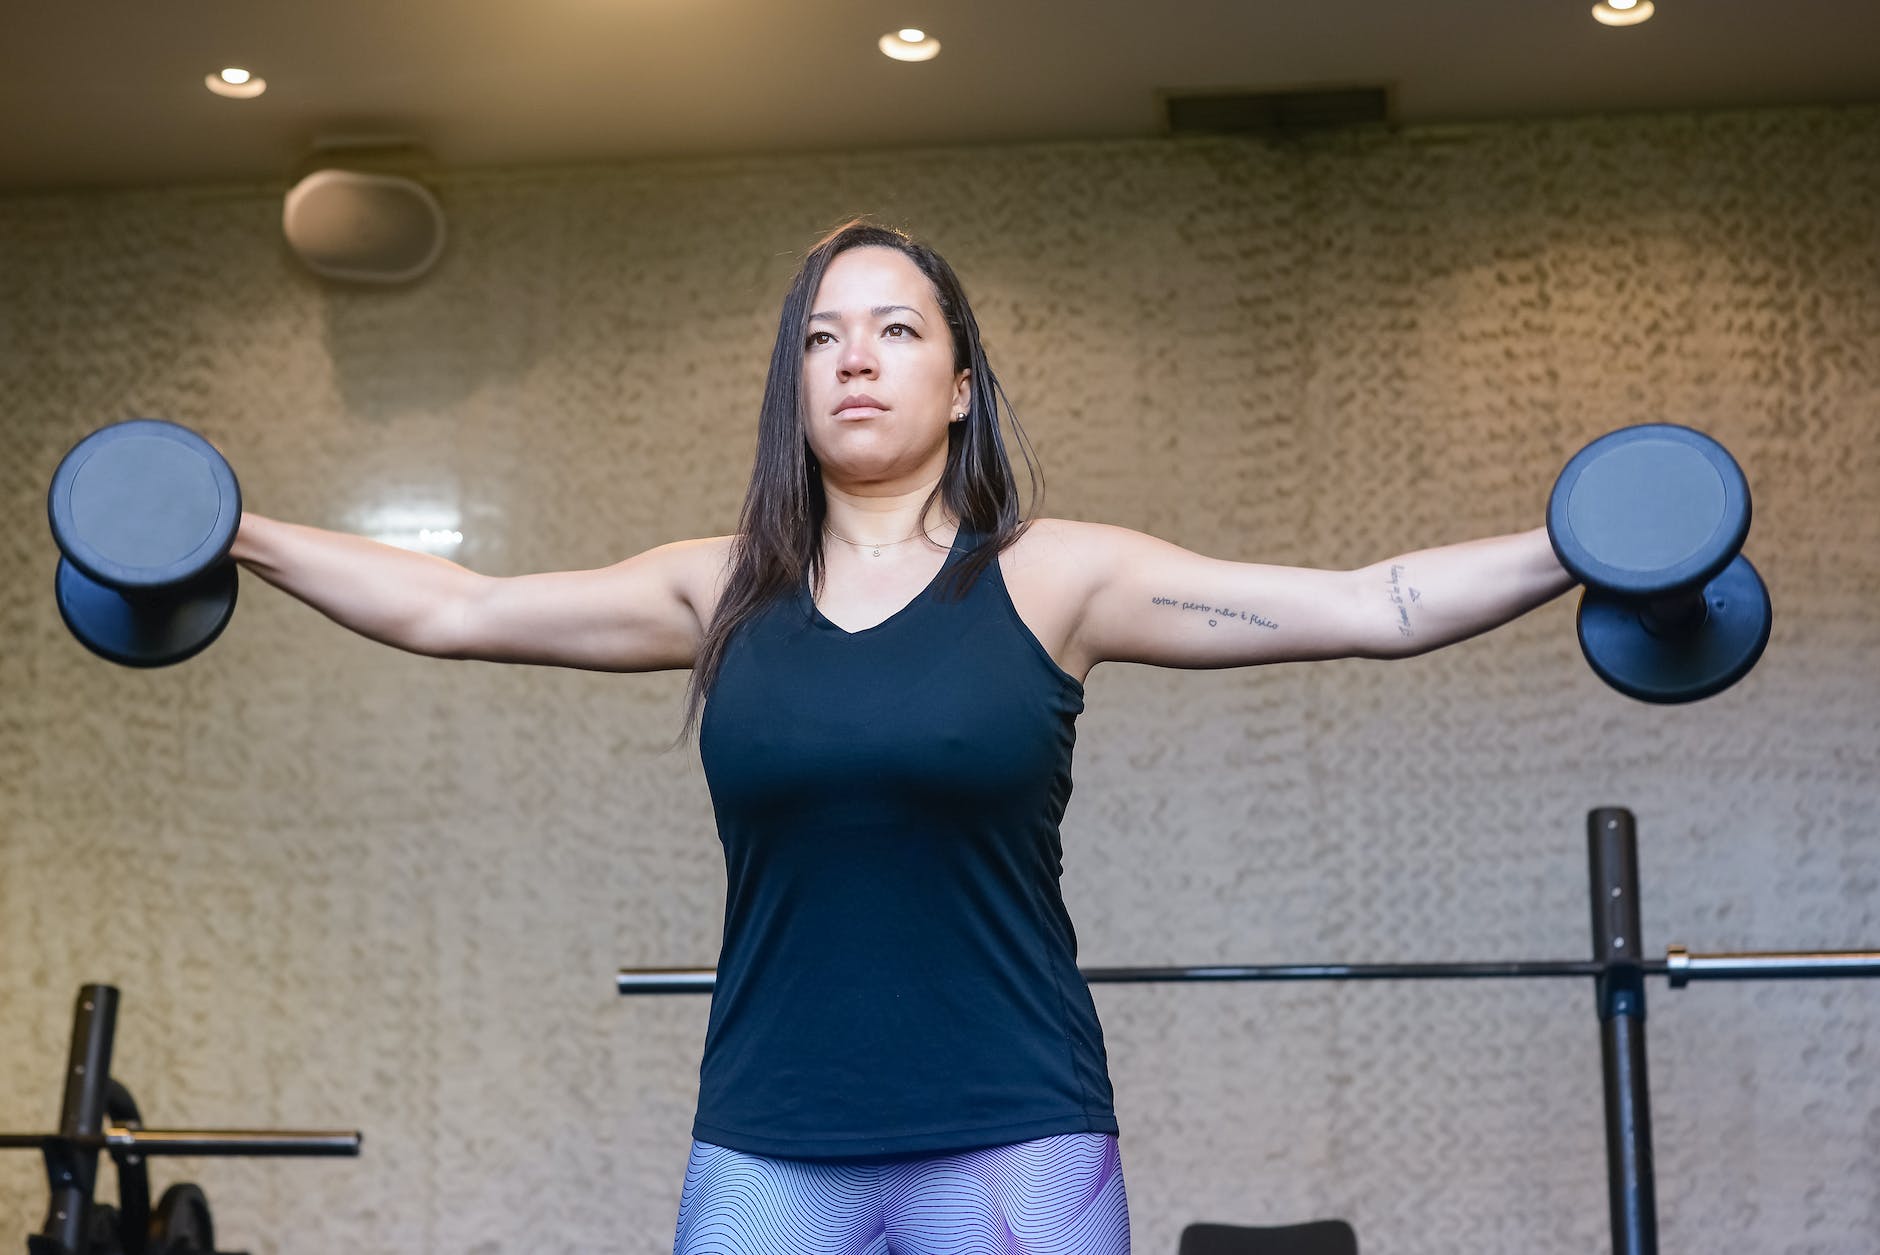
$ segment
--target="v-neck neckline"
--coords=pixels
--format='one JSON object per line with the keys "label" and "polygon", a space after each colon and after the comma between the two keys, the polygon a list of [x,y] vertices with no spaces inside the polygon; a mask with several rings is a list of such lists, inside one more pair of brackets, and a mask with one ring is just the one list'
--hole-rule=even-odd
{"label": "v-neck neckline", "polygon": [[854,638],[868,635],[886,627],[907,614],[916,605],[927,597],[961,551],[961,544],[968,531],[963,521],[957,528],[951,545],[939,568],[926,584],[898,609],[877,623],[851,631],[825,616],[817,605],[806,574],[799,590],[809,609],[814,621],[845,637]]}

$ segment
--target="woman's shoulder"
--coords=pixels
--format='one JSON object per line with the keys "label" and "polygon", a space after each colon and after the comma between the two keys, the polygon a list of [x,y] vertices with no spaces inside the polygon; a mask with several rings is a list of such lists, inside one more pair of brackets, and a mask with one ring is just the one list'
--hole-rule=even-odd
{"label": "woman's shoulder", "polygon": [[1008,552],[1025,563],[1074,563],[1081,566],[1100,564],[1142,538],[1143,534],[1120,526],[1064,518],[1040,517],[1030,521]]}
{"label": "woman's shoulder", "polygon": [[656,556],[670,584],[704,621],[709,621],[712,611],[728,580],[735,536],[727,535],[675,541],[649,551],[648,557]]}
{"label": "woman's shoulder", "polygon": [[694,579],[722,576],[729,566],[736,537],[731,535],[680,540],[661,545],[648,553],[656,555],[673,571]]}
{"label": "woman's shoulder", "polygon": [[1130,544],[1131,539],[1142,535],[1126,528],[1071,519],[1043,517],[1032,520],[1001,556],[1003,572],[1007,577],[1050,588],[1057,596],[1086,591]]}
{"label": "woman's shoulder", "polygon": [[1076,644],[1076,632],[1092,596],[1102,585],[1117,556],[1136,533],[1121,527],[1061,518],[1033,519],[1019,537],[1000,554],[1000,568],[1016,612],[1038,641],[1065,672],[1081,683],[1093,662],[1082,655]]}

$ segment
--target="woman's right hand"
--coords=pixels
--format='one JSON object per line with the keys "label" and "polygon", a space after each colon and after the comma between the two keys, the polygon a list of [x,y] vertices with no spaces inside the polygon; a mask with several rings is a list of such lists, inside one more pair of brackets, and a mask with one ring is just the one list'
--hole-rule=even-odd
{"label": "woman's right hand", "polygon": [[354,632],[407,651],[436,657],[539,664],[625,672],[691,667],[723,581],[731,537],[719,537],[666,544],[605,568],[507,577],[486,577],[438,556],[410,551],[352,535],[292,524],[244,513],[230,556],[243,566]]}

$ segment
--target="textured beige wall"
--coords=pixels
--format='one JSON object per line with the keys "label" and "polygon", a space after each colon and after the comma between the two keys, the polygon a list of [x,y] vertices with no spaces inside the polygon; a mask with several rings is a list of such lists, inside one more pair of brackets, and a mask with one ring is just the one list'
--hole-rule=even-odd
{"label": "textured beige wall", "polygon": [[[741,494],[775,310],[795,252],[843,215],[872,211],[929,235],[957,264],[1050,479],[1049,512],[1133,526],[1223,557],[1334,565],[1538,523],[1556,469],[1585,440],[1616,425],[1669,418],[1711,429],[1746,463],[1757,495],[1752,554],[1779,614],[1767,659],[1737,690],[1689,709],[1648,709],[1604,689],[1579,661],[1566,599],[1490,637],[1423,659],[1197,675],[1118,666],[1093,676],[1066,833],[1066,892],[1091,964],[1584,955],[1584,812],[1626,804],[1640,816],[1648,948],[1837,947],[1880,942],[1880,351],[1880,112],[1864,110],[1613,119],[1437,131],[1273,149],[1235,142],[1102,144],[453,175],[439,184],[455,234],[440,270],[406,292],[330,290],[297,269],[278,241],[278,187],[0,198],[0,503],[0,1127],[50,1127],[75,988],[105,979],[125,990],[117,1068],[157,1124],[363,1127],[360,1162],[170,1164],[208,1186],[226,1242],[263,1253],[670,1249],[707,1002],[614,997],[614,967],[713,960],[723,873],[695,755],[670,751],[682,682],[416,660],[348,636],[254,580],[224,641],[188,666],[146,675],[95,662],[64,634],[52,605],[43,487],[62,450],[101,421],[147,413],[196,424],[230,453],[255,509],[356,529],[401,503],[458,511],[467,564],[494,573],[601,564],[668,539],[727,530]],[[1139,1251],[1172,1253],[1182,1223],[1348,1216],[1372,1253],[1589,1252],[1607,1243],[1598,1042],[1590,989],[1572,984],[1101,988]],[[1665,1251],[1880,1252],[1880,985],[1652,986],[1650,1032]],[[45,1193],[36,1160],[0,1157],[0,1247],[37,1225]]]}

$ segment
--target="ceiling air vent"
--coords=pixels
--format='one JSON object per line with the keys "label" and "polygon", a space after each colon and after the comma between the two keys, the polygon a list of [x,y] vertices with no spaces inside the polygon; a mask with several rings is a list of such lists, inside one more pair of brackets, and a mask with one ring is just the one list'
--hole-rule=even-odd
{"label": "ceiling air vent", "polygon": [[1321,130],[1383,123],[1388,120],[1387,90],[1380,87],[1367,87],[1263,92],[1198,92],[1166,91],[1161,93],[1167,132],[1172,135],[1215,134],[1250,134],[1280,137]]}

